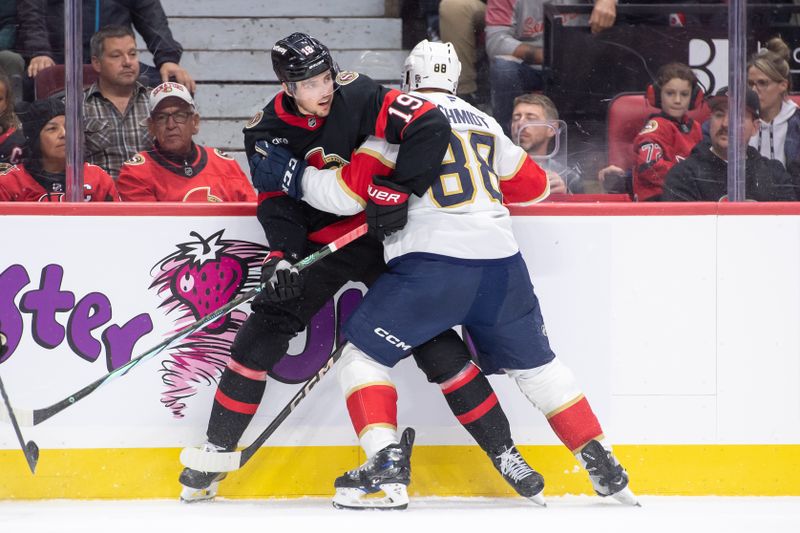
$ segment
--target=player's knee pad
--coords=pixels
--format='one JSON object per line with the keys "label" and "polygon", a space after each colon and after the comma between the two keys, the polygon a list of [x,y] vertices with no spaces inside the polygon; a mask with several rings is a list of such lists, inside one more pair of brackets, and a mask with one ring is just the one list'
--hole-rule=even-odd
{"label": "player's knee pad", "polygon": [[393,386],[389,373],[389,368],[370,357],[352,344],[348,342],[343,349],[342,355],[337,365],[338,369],[337,376],[343,393],[347,396],[352,392],[369,384],[388,384]]}
{"label": "player's knee pad", "polygon": [[248,368],[270,372],[275,364],[286,354],[291,340],[295,334],[283,332],[270,320],[256,313],[252,313],[240,328],[237,333],[231,347],[231,358],[235,361]]}
{"label": "player's knee pad", "polygon": [[440,384],[451,379],[464,369],[471,361],[471,356],[465,343],[456,332],[450,329],[414,349],[413,354],[418,367],[424,372],[429,382]]}
{"label": "player's knee pad", "polygon": [[516,370],[506,370],[507,375],[514,379],[521,390],[532,403],[536,407],[546,415],[550,414],[579,399],[583,396],[571,370],[556,358],[546,364],[532,369]]}

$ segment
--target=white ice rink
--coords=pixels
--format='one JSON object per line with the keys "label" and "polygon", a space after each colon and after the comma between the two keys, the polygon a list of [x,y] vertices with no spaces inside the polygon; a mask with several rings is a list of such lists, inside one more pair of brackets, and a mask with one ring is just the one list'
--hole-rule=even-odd
{"label": "white ice rink", "polygon": [[334,510],[328,500],[314,499],[270,500],[228,500],[190,505],[164,500],[130,501],[56,501],[0,502],[0,532],[5,533],[282,533],[328,532],[375,533],[391,532],[426,533],[430,531],[500,533],[654,533],[779,533],[800,532],[800,497],[731,498],[713,497],[640,497],[642,508],[626,507],[594,497],[550,497],[546,509],[519,499],[418,498],[403,512],[363,512]]}

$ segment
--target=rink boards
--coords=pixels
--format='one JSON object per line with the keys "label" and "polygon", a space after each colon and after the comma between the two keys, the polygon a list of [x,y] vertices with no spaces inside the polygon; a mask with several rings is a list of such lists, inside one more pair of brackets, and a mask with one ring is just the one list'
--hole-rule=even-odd
{"label": "rink boards", "polygon": [[[515,229],[541,302],[552,347],[576,374],[631,477],[633,490],[645,494],[800,495],[800,418],[800,206],[771,204],[549,205],[514,210]],[[250,206],[27,206],[6,204],[0,208],[0,321],[13,346],[0,370],[13,404],[29,409],[45,407],[65,397],[163,340],[221,294],[224,300],[243,292],[254,280],[265,243]],[[176,496],[180,448],[201,443],[223,357],[242,312],[189,344],[143,364],[45,422],[22,430],[43,449],[36,476],[30,476],[10,425],[0,424],[0,498],[147,498]],[[330,495],[333,478],[362,461],[334,376],[327,376],[243,471],[232,474],[220,493],[232,497]],[[417,428],[412,493],[427,495],[511,495],[490,464],[449,413],[439,389],[427,383],[412,362],[405,361],[394,372],[400,398],[399,421]],[[247,444],[265,427],[298,387],[322,363],[334,344],[339,323],[359,302],[361,286],[346,287],[315,319],[313,334],[297,339],[277,369],[261,407],[242,442]],[[545,475],[548,494],[590,493],[589,481],[543,420],[505,376],[494,376],[491,380],[510,419],[514,436],[530,463]]]}

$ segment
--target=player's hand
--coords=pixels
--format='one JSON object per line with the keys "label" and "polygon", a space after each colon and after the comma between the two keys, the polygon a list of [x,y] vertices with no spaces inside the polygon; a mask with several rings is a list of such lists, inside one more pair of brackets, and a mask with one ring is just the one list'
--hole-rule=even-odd
{"label": "player's hand", "polygon": [[253,185],[260,192],[274,192],[281,191],[293,198],[298,200],[302,199],[302,177],[307,165],[305,161],[294,157],[292,153],[286,148],[274,145],[265,140],[260,140],[255,143],[255,152],[249,161]]}
{"label": "player's hand", "polygon": [[27,73],[29,77],[34,78],[38,75],[38,73],[45,69],[55,65],[54,61],[51,57],[43,55],[39,55],[32,58],[28,66]]}
{"label": "player's hand", "polygon": [[8,350],[7,338],[5,334],[3,334],[1,330],[0,333],[0,358],[4,357],[6,353]]}
{"label": "player's hand", "polygon": [[285,259],[282,251],[271,251],[267,256],[262,264],[261,281],[264,293],[269,300],[276,303],[293,299],[298,297],[302,294],[303,284],[303,279],[297,269]]}
{"label": "player's hand", "polygon": [[196,83],[187,71],[178,64],[173,62],[164,62],[159,68],[159,72],[163,83],[164,82],[172,81],[169,78],[174,77],[176,82],[185,86],[191,94],[194,94],[196,89]]}
{"label": "player's hand", "polygon": [[407,223],[409,191],[411,190],[375,175],[372,184],[367,185],[368,198],[365,211],[369,234],[382,242],[388,236],[402,229]]}
{"label": "player's hand", "polygon": [[598,33],[613,26],[616,18],[616,0],[595,0],[593,10],[591,14],[589,22],[592,33]]}

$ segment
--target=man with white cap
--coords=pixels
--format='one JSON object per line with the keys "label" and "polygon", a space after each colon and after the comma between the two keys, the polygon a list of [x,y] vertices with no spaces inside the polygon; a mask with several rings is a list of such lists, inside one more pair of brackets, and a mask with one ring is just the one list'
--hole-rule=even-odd
{"label": "man with white cap", "polygon": [[117,183],[123,201],[219,202],[243,202],[255,201],[255,192],[248,179],[239,166],[232,158],[219,150],[198,145],[193,140],[193,136],[198,133],[200,121],[193,98],[185,86],[171,82],[166,82],[153,89],[149,97],[150,116],[147,120],[147,126],[151,136],[155,139],[153,148],[138,153],[122,165]]}

